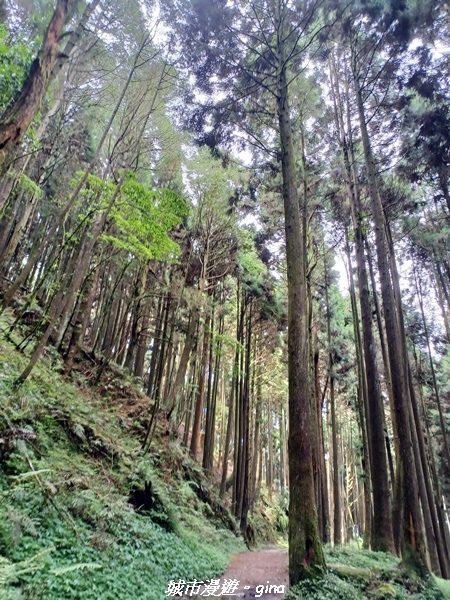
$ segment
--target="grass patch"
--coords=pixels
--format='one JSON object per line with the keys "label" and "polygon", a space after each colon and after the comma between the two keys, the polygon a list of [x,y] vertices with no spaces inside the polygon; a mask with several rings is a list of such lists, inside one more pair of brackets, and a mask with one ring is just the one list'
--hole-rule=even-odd
{"label": "grass patch", "polygon": [[441,591],[442,595],[445,600],[450,600],[450,581],[434,576],[433,577],[436,585],[439,589]]}

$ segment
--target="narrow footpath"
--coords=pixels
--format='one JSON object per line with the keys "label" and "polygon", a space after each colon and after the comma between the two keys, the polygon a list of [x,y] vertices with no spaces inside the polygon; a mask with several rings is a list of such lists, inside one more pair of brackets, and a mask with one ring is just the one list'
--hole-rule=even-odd
{"label": "narrow footpath", "polygon": [[227,570],[221,578],[222,583],[226,580],[239,581],[239,585],[232,595],[223,595],[222,600],[248,600],[256,598],[263,600],[281,600],[287,591],[289,578],[288,573],[288,557],[287,550],[277,548],[257,551],[246,552],[238,554],[233,557]]}

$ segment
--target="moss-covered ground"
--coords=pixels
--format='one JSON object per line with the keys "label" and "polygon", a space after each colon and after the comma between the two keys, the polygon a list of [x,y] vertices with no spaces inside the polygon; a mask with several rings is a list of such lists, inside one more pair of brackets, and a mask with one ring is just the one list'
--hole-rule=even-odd
{"label": "moss-covered ground", "polygon": [[[244,549],[243,541],[229,529],[234,522],[197,465],[189,457],[175,437],[160,427],[149,452],[144,453],[140,447],[151,409],[149,400],[118,372],[107,370],[99,386],[89,386],[89,368],[79,370],[70,383],[61,376],[62,366],[57,355],[47,354],[23,386],[15,387],[14,381],[26,362],[26,356],[16,351],[13,344],[0,333],[0,600],[26,599],[45,600],[162,600],[170,580],[193,578],[203,580],[223,573],[231,555]],[[0,320],[0,330],[5,330],[8,324],[4,316]]]}
{"label": "moss-covered ground", "polygon": [[[170,580],[205,580],[223,573],[232,554],[245,550],[244,542],[234,533],[236,526],[227,508],[219,501],[215,488],[183,448],[176,436],[162,419],[149,452],[142,452],[141,444],[151,412],[150,400],[118,369],[106,369],[99,384],[94,384],[97,364],[86,355],[69,381],[62,376],[63,366],[57,353],[48,352],[24,384],[18,388],[13,383],[26,363],[27,352],[18,352],[4,334],[10,322],[7,316],[0,314],[0,600],[163,600]],[[328,571],[323,577],[293,588],[285,600],[338,600],[371,599],[426,600],[450,598],[450,583],[431,577],[425,581],[407,574],[395,556],[366,551],[355,544],[338,549],[326,549]],[[258,510],[249,519],[256,541],[274,542],[287,531],[287,496],[279,496],[272,502],[262,492]]]}
{"label": "moss-covered ground", "polygon": [[362,549],[360,545],[352,543],[341,548],[326,548],[327,572],[323,577],[313,581],[307,581],[291,589],[285,600],[368,600],[372,599],[383,600],[437,600],[450,599],[450,583],[432,576],[425,580],[407,573],[402,567],[400,560],[391,554],[371,551]]}

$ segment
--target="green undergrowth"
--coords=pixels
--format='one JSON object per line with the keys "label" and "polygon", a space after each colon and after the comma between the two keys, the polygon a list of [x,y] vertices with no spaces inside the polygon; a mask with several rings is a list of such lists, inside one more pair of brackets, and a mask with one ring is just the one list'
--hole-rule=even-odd
{"label": "green undergrowth", "polygon": [[[23,385],[15,388],[14,381],[26,363],[26,358],[1,336],[0,344],[0,599],[66,600],[161,600],[171,579],[207,579],[222,573],[232,554],[245,548],[236,533],[236,524],[199,468],[166,430],[160,428],[149,454],[140,450],[145,423],[150,411],[149,400],[116,372],[106,372],[95,392],[88,387],[86,373],[75,375],[79,382],[68,383],[58,373],[61,369],[57,356],[47,355]],[[0,330],[6,326],[2,316]]]}
{"label": "green undergrowth", "polygon": [[251,533],[249,542],[250,541],[253,548],[261,548],[269,546],[287,547],[288,531],[288,492],[274,493],[270,499],[264,487],[261,491],[254,511],[248,514],[248,522]]}
{"label": "green undergrowth", "polygon": [[364,599],[389,600],[443,600],[450,597],[446,591],[448,582],[431,576],[426,580],[411,577],[402,567],[399,559],[391,554],[365,550],[353,543],[341,548],[325,548],[328,569],[325,575],[318,579],[304,582],[292,588],[286,596],[286,600],[360,600]]}

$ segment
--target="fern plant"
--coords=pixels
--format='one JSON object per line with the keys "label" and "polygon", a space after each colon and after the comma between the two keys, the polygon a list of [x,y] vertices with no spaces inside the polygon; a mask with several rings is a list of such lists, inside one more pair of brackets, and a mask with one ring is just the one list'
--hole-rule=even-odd
{"label": "fern plant", "polygon": [[16,563],[11,562],[7,558],[0,556],[0,600],[11,600],[12,597],[17,596],[18,591],[13,589],[11,584],[15,583],[20,576],[26,573],[37,571],[43,568],[42,558],[52,550],[51,548],[42,551],[27,560]]}

